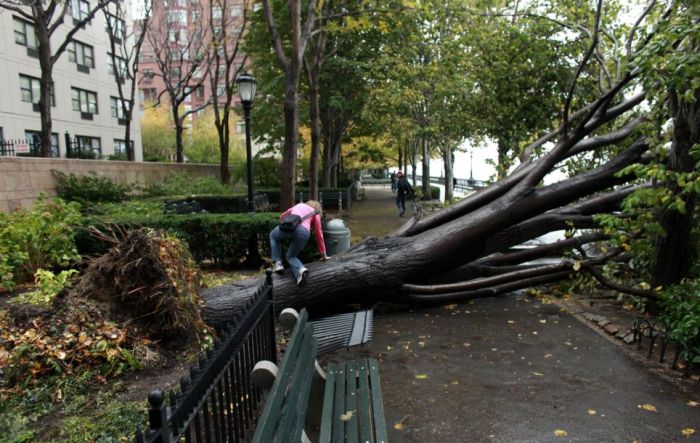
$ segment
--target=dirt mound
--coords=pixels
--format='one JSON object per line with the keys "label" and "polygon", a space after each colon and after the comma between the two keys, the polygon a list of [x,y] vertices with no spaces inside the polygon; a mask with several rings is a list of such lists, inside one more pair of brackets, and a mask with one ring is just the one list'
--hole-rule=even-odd
{"label": "dirt mound", "polygon": [[187,248],[180,240],[161,231],[146,229],[142,229],[129,232],[105,254],[92,260],[66,299],[87,298],[99,301],[108,317],[123,325],[136,326],[147,338],[158,341],[163,345],[185,345],[198,343],[208,329],[201,317],[200,310],[203,303],[198,294],[199,271]]}

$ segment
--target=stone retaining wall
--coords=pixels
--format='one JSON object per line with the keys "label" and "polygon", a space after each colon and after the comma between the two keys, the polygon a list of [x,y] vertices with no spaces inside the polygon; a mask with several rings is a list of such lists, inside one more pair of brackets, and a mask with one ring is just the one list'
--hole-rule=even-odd
{"label": "stone retaining wall", "polygon": [[144,185],[161,182],[170,174],[184,172],[194,177],[209,176],[220,177],[219,165],[163,163],[89,160],[54,158],[0,157],[0,211],[8,212],[20,207],[29,208],[41,192],[51,196],[56,195],[56,180],[51,171],[56,170],[69,174],[86,175],[92,172],[108,177],[119,183],[136,183]]}

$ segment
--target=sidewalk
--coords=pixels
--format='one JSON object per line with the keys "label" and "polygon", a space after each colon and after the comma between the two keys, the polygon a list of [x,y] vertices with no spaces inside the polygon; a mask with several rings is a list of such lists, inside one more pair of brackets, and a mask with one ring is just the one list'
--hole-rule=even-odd
{"label": "sidewalk", "polygon": [[[367,346],[338,351],[325,356],[324,360],[349,358],[354,355],[372,355],[379,358],[386,418],[391,442],[640,442],[700,441],[700,407],[695,406],[700,400],[698,384],[672,382],[659,376],[628,356],[620,347],[582,323],[558,305],[542,303],[526,295],[515,295],[477,300],[458,305],[408,310],[404,307],[379,306],[376,311],[373,339]],[[344,214],[353,235],[384,235],[402,224],[391,204],[393,194],[386,188],[367,188],[365,201],[354,204],[349,214]]]}

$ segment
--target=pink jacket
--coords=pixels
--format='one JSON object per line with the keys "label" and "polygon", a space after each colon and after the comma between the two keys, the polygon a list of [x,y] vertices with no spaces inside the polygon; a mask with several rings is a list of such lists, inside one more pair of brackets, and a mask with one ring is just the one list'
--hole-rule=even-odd
{"label": "pink jacket", "polygon": [[[313,221],[316,241],[319,251],[322,255],[326,254],[325,244],[324,240],[320,214],[318,213],[303,220],[301,225],[311,233],[311,225]],[[299,203],[281,214],[280,219],[281,220],[289,214],[299,215],[302,219],[307,215],[313,212],[315,209],[304,203]]]}

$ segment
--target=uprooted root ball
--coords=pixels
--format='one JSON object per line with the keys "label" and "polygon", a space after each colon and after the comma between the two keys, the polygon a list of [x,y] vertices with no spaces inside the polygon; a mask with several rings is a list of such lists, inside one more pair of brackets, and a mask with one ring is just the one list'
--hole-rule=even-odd
{"label": "uprooted root ball", "polygon": [[146,336],[163,344],[193,344],[199,342],[208,330],[199,312],[203,303],[198,293],[199,271],[186,246],[178,239],[161,231],[145,229],[128,232],[125,237],[105,254],[92,260],[71,292],[70,297],[87,297],[104,302],[111,318],[138,327]]}

